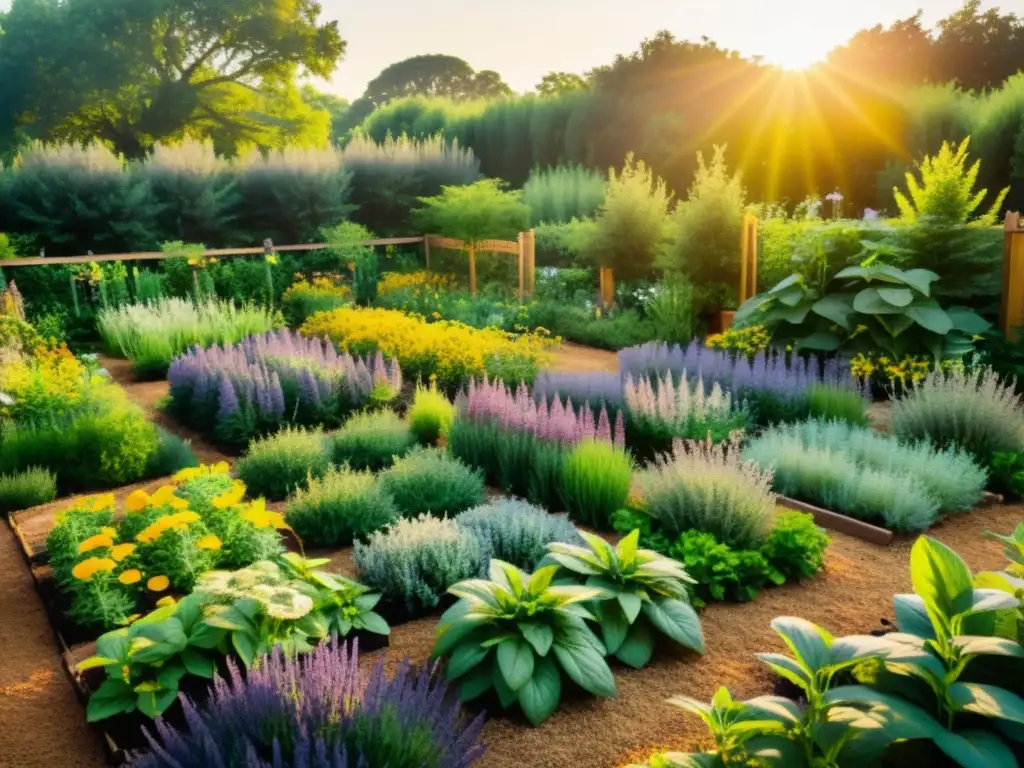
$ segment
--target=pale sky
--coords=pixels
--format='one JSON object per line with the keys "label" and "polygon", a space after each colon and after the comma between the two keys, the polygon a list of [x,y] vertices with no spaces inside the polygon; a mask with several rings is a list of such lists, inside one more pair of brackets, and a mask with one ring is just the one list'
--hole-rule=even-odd
{"label": "pale sky", "polygon": [[[369,80],[389,64],[417,54],[442,53],[462,57],[476,69],[494,69],[518,92],[531,90],[546,72],[558,70],[580,73],[636,50],[642,40],[665,28],[680,38],[696,40],[702,35],[746,55],[760,54],[773,63],[791,66],[813,63],[862,28],[906,18],[923,7],[928,27],[963,5],[959,0],[511,0],[323,0],[323,17],[338,20],[342,36],[348,41],[348,53],[327,89],[352,99],[359,96]],[[1024,0],[984,0],[983,8],[998,7],[1024,16]]]}

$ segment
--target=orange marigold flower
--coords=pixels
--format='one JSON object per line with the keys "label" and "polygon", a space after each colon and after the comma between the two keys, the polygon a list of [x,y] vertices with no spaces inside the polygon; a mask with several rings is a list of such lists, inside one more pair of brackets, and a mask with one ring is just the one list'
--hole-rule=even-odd
{"label": "orange marigold flower", "polygon": [[150,578],[147,583],[147,589],[154,592],[161,592],[166,590],[169,586],[169,578],[164,575],[159,575]]}
{"label": "orange marigold flower", "polygon": [[118,580],[121,584],[130,585],[138,583],[142,578],[142,574],[140,570],[136,569],[130,569],[123,572],[119,575]]}

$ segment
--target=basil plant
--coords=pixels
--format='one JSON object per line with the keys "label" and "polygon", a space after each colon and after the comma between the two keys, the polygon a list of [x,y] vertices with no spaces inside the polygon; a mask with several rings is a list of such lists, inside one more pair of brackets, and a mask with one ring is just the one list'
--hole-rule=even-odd
{"label": "basil plant", "polygon": [[580,531],[589,548],[558,542],[549,544],[547,557],[577,577],[583,577],[585,586],[600,589],[602,594],[587,605],[597,619],[607,652],[632,667],[641,668],[649,662],[654,650],[655,630],[683,646],[704,653],[704,641],[700,622],[689,602],[687,585],[696,583],[685,571],[681,563],[652,551],[638,548],[640,530],[634,530],[614,547],[601,537]]}
{"label": "basil plant", "polygon": [[458,683],[461,701],[470,701],[492,691],[505,710],[516,703],[530,722],[537,726],[553,713],[561,698],[564,677],[596,696],[615,697],[615,682],[605,659],[607,649],[586,623],[597,619],[583,604],[601,595],[601,589],[577,585],[557,585],[552,582],[560,566],[548,565],[530,575],[503,561],[491,560],[488,580],[475,579],[458,582],[447,591],[460,599],[441,617],[433,658],[447,658],[446,679]]}
{"label": "basil plant", "polygon": [[782,617],[771,622],[792,654],[767,653],[758,655],[774,672],[799,687],[805,704],[771,696],[736,703],[723,688],[709,706],[682,696],[670,701],[704,718],[714,737],[716,751],[698,754],[668,753],[654,757],[648,765],[657,768],[758,764],[770,768],[857,767],[882,763],[883,757],[897,765],[959,764],[968,768],[1016,767],[1024,746],[1024,650],[1017,641],[995,634],[1000,613],[1019,610],[1018,598],[1000,589],[977,588],[964,561],[941,542],[922,536],[911,552],[911,573],[915,594],[895,596],[895,610],[900,631],[880,637],[860,636],[837,638],[802,618]]}

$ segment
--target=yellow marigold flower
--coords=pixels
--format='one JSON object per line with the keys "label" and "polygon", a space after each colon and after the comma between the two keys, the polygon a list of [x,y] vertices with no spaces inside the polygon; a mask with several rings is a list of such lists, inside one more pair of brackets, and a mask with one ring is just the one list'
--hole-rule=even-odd
{"label": "yellow marigold flower", "polygon": [[198,521],[202,518],[198,514],[189,510],[176,513],[167,518],[171,521],[171,525],[188,525]]}
{"label": "yellow marigold flower", "polygon": [[217,509],[224,509],[238,505],[245,496],[246,488],[244,484],[237,480],[234,487],[230,490],[217,496],[212,499],[212,505]]}
{"label": "yellow marigold flower", "polygon": [[203,474],[202,467],[189,467],[181,470],[174,475],[172,479],[177,482],[185,482],[197,478]]}
{"label": "yellow marigold flower", "polygon": [[73,568],[72,573],[73,577],[80,580],[88,580],[97,573],[102,572],[112,572],[116,567],[116,563],[112,560],[108,558],[103,558],[91,557],[79,563]]}
{"label": "yellow marigold flower", "polygon": [[216,535],[210,534],[199,539],[197,543],[197,548],[205,550],[219,550],[222,546],[222,542]]}
{"label": "yellow marigold flower", "polygon": [[163,607],[175,604],[176,600],[171,596],[166,596],[159,599],[156,603],[156,607]]}
{"label": "yellow marigold flower", "polygon": [[107,535],[116,540],[118,534],[116,529],[110,526],[106,526],[101,528],[101,533]]}
{"label": "yellow marigold flower", "polygon": [[84,506],[88,511],[97,512],[112,508],[115,504],[115,498],[113,493],[109,493],[91,497],[86,500]]}
{"label": "yellow marigold flower", "polygon": [[111,550],[111,556],[115,561],[120,562],[133,553],[136,548],[136,544],[127,543],[114,546]]}
{"label": "yellow marigold flower", "polygon": [[149,494],[140,489],[131,493],[126,499],[124,505],[126,512],[133,513],[141,511],[145,509],[150,505],[151,501]]}
{"label": "yellow marigold flower", "polygon": [[176,489],[175,486],[165,485],[159,488],[156,492],[151,495],[151,503],[155,506],[161,506],[168,505],[173,497]]}
{"label": "yellow marigold flower", "polygon": [[211,473],[224,474],[230,472],[230,466],[226,461],[221,461],[214,465],[209,468]]}
{"label": "yellow marigold flower", "polygon": [[80,543],[77,549],[79,554],[85,553],[95,549],[111,547],[114,544],[112,538],[106,534],[101,533],[93,536]]}
{"label": "yellow marigold flower", "polygon": [[154,592],[161,592],[166,590],[169,586],[169,578],[164,575],[158,575],[149,579],[147,583],[147,589]]}
{"label": "yellow marigold flower", "polygon": [[142,578],[142,572],[137,569],[130,569],[124,571],[119,575],[118,580],[121,584],[128,585],[137,584]]}

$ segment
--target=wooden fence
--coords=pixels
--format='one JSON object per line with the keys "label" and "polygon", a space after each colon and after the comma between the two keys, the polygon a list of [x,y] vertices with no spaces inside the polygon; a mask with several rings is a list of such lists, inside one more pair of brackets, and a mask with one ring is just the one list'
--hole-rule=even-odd
{"label": "wooden fence", "polygon": [[[430,247],[467,251],[469,258],[470,290],[474,295],[477,291],[475,251],[512,253],[518,255],[518,295],[520,299],[533,295],[535,280],[535,238],[534,231],[519,232],[518,241],[486,240],[470,243],[459,240],[430,235],[413,237],[386,238],[362,241],[361,245],[372,247],[423,244],[427,269],[430,269]],[[58,257],[45,256],[0,260],[0,268],[94,263],[128,261],[154,261],[173,258],[174,254],[165,253],[161,251]],[[211,249],[205,251],[203,256],[217,258],[263,255],[275,253],[311,251],[324,249],[338,244],[320,243],[276,246],[268,240],[263,247],[247,248]]]}

